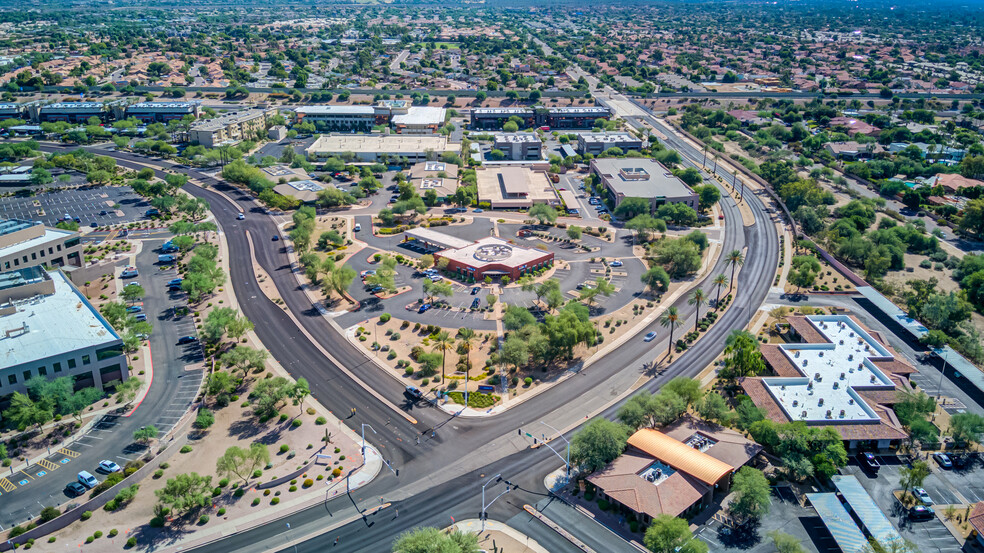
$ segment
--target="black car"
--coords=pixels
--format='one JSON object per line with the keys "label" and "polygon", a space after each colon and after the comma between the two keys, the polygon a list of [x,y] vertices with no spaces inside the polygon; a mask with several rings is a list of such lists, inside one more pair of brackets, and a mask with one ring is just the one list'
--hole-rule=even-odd
{"label": "black car", "polygon": [[87,488],[77,481],[73,481],[68,484],[65,489],[68,494],[75,497],[81,496],[87,492]]}
{"label": "black car", "polygon": [[858,462],[861,466],[869,469],[876,472],[880,469],[880,464],[874,454],[866,452],[862,452],[857,455]]}
{"label": "black car", "polygon": [[919,505],[912,507],[909,511],[909,518],[913,520],[927,520],[932,518],[936,515],[932,507],[924,505]]}
{"label": "black car", "polygon": [[179,338],[177,343],[180,345],[187,344],[197,343],[198,339],[196,337],[192,336],[184,336]]}
{"label": "black car", "polygon": [[471,290],[471,295],[476,295],[480,291],[480,287],[473,287]]}
{"label": "black car", "polygon": [[280,239],[279,235],[275,235],[272,237],[272,241],[279,241]]}
{"label": "black car", "polygon": [[471,305],[471,309],[477,309],[480,305],[480,300],[479,298],[475,298],[472,303]]}

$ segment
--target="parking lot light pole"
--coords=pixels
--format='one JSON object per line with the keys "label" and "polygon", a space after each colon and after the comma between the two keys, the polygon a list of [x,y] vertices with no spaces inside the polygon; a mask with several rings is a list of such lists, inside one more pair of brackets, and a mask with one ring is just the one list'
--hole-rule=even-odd
{"label": "parking lot light pole", "polygon": [[[548,424],[540,420],[541,424],[542,424],[555,431],[559,437],[565,441],[567,445],[566,455],[566,459],[563,457],[560,458],[565,461],[566,475],[568,482],[570,478],[570,443],[563,435],[560,431]],[[556,454],[560,457],[559,453],[558,453],[545,441],[542,443],[552,450]]]}
{"label": "parking lot light pole", "polygon": [[[937,402],[941,401],[942,397],[942,384],[945,371],[947,365],[948,355],[948,351],[945,351],[943,358],[943,365],[941,369],[940,380],[939,380],[937,396]],[[932,418],[932,422],[935,422],[936,410],[934,409],[933,417]]]}

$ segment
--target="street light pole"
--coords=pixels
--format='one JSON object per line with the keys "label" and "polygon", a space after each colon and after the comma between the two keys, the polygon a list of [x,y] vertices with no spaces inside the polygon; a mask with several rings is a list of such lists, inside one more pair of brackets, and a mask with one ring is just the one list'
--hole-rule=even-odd
{"label": "street light pole", "polygon": [[481,514],[482,524],[481,531],[484,532],[485,526],[486,511],[487,507],[485,501],[485,491],[487,486],[494,480],[501,480],[501,472],[492,477],[483,485],[482,490],[482,510]]}
{"label": "street light pole", "polygon": [[[563,435],[560,431],[548,424],[540,420],[541,424],[542,424],[555,431],[560,438],[564,440],[567,444],[566,457],[565,461],[566,475],[568,482],[570,478],[570,443]],[[545,441],[544,444],[549,446]]]}
{"label": "street light pole", "polygon": [[[948,351],[944,351],[943,366],[941,369],[941,373],[939,382],[938,387],[937,400],[939,403],[942,398],[942,383],[945,371],[947,365]],[[934,409],[932,420],[935,422],[936,410]]]}
{"label": "street light pole", "polygon": [[377,434],[375,430],[373,429],[371,425],[363,423],[361,426],[362,441],[361,452],[363,459],[363,464],[365,461],[365,447],[366,449],[365,440],[365,430],[367,426],[373,433],[373,434]]}

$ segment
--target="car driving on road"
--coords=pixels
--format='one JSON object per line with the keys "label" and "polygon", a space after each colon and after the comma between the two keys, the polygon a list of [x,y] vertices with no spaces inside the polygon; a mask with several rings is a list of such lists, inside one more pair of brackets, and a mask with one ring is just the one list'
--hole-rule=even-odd
{"label": "car driving on road", "polygon": [[644,339],[645,342],[650,342],[657,337],[657,333],[654,331],[647,334]]}

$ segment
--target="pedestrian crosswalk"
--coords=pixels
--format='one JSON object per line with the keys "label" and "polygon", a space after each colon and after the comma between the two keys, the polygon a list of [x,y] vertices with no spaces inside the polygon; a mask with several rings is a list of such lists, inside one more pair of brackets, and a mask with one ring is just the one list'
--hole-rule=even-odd
{"label": "pedestrian crosswalk", "polygon": [[16,486],[6,478],[0,478],[0,486],[5,492],[9,492],[17,488]]}
{"label": "pedestrian crosswalk", "polygon": [[36,463],[41,467],[47,470],[55,470],[59,468],[59,465],[45,459],[41,459]]}

